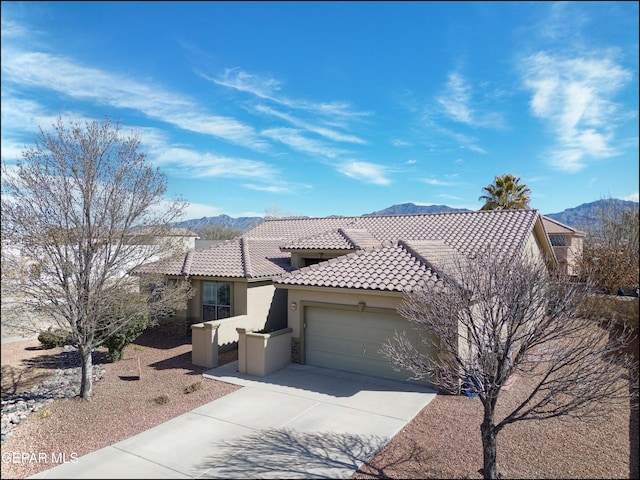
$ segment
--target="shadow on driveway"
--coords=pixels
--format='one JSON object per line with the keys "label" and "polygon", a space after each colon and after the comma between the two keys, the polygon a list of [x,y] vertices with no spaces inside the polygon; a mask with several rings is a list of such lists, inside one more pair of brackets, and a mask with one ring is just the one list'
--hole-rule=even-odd
{"label": "shadow on driveway", "polygon": [[[284,428],[258,432],[236,441],[222,442],[211,445],[211,450],[219,453],[208,456],[197,468],[203,477],[216,478],[243,478],[249,471],[254,478],[348,478],[380,450],[387,443],[388,439],[373,435],[368,436],[332,433],[301,433]],[[420,457],[420,449],[414,449],[403,453],[402,458],[394,460],[394,466],[413,461]],[[375,478],[387,478],[383,469],[376,469]]]}

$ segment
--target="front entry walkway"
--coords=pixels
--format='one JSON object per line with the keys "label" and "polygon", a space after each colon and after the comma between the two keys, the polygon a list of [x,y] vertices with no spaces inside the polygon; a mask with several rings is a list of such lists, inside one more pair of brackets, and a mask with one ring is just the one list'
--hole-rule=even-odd
{"label": "front entry walkway", "polygon": [[77,462],[60,465],[30,478],[282,478],[348,478],[366,461],[378,451],[435,397],[435,392],[420,386],[310,366],[293,364],[263,378],[239,374],[236,362],[205,372],[204,376],[245,387],[135,436],[80,458]]}

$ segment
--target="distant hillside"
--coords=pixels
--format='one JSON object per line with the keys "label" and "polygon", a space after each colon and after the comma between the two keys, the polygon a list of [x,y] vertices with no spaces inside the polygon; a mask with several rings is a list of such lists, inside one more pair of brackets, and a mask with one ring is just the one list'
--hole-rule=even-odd
{"label": "distant hillside", "polygon": [[[582,230],[589,230],[598,220],[598,215],[601,209],[610,201],[615,208],[633,208],[638,209],[640,203],[616,199],[606,199],[588,203],[556,213],[544,214],[544,215],[574,228]],[[224,214],[213,217],[203,217],[199,219],[192,219],[177,223],[173,226],[182,228],[195,229],[208,225],[223,227],[244,232],[258,225],[264,221],[264,217],[244,217],[234,218]],[[382,210],[367,214],[362,216],[385,215],[426,214],[454,212],[463,212],[472,210],[449,207],[445,205],[433,205],[423,206],[412,203],[407,203],[392,206]]]}
{"label": "distant hillside", "polygon": [[234,218],[224,214],[212,217],[203,217],[199,219],[191,219],[176,223],[174,226],[180,228],[185,228],[193,230],[209,225],[217,226],[242,231],[246,231],[256,226],[265,220],[261,217],[244,217]]}
{"label": "distant hillside", "polygon": [[604,199],[583,204],[576,207],[567,209],[561,212],[548,214],[544,215],[564,224],[580,230],[587,231],[599,223],[599,215],[603,208],[628,209],[639,209],[639,203],[637,202],[614,199]]}
{"label": "distant hillside", "polygon": [[454,208],[443,205],[431,205],[423,206],[412,203],[406,203],[404,204],[394,205],[385,209],[368,214],[364,214],[363,216],[383,215],[393,215],[416,214],[427,214],[449,212],[463,212],[471,210]]}

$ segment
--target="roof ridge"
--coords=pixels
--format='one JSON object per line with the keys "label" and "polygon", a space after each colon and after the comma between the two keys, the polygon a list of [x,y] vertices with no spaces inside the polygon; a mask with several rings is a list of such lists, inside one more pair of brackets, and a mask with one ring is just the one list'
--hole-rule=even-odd
{"label": "roof ridge", "polygon": [[[412,256],[418,260],[422,265],[432,270],[439,270],[421,254],[410,245],[407,240],[398,239],[397,244],[399,246],[408,252]],[[443,241],[437,241],[450,247],[450,246]]]}
{"label": "roof ridge", "polygon": [[251,266],[250,257],[248,249],[248,238],[242,237],[240,239],[240,248],[241,260],[243,271],[246,277],[249,278],[251,277]]}
{"label": "roof ridge", "polygon": [[458,211],[454,211],[422,213],[391,214],[369,215],[364,215],[356,218],[379,218],[402,217],[423,217],[427,216],[452,215],[484,214],[507,213],[515,213],[537,211],[539,209],[513,209],[499,210],[495,209],[493,210],[480,210]]}
{"label": "roof ridge", "polygon": [[548,216],[542,215],[541,214],[542,219],[548,221],[549,221],[578,234],[584,233],[586,232],[577,229],[561,222]]}
{"label": "roof ridge", "polygon": [[181,270],[181,274],[184,276],[188,276],[189,275],[189,271],[193,260],[193,255],[194,251],[188,251],[185,256]]}
{"label": "roof ridge", "polygon": [[348,235],[345,231],[343,227],[339,227],[337,230],[337,234],[338,233],[355,249],[359,248],[359,245],[354,242]]}

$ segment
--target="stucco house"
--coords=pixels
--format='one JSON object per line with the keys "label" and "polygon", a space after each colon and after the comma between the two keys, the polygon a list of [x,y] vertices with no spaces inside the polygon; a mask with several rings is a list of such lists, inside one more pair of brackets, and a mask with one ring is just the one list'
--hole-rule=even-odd
{"label": "stucco house", "polygon": [[211,367],[217,365],[217,352],[236,346],[241,332],[286,330],[291,339],[285,343],[287,361],[326,367],[406,381],[406,375],[394,371],[378,351],[382,343],[401,329],[412,335],[407,322],[396,311],[407,291],[425,281],[437,281],[455,259],[474,255],[489,248],[541,257],[555,266],[556,260],[544,219],[537,210],[511,210],[507,211],[481,211],[412,215],[269,219],[234,239],[200,250],[187,252],[184,256],[168,264],[147,266],[153,271],[174,278],[189,278],[195,293],[185,311],[175,313],[193,329],[193,360],[195,364]]}
{"label": "stucco house", "polygon": [[571,276],[575,276],[578,274],[577,267],[577,263],[582,255],[584,239],[586,237],[586,233],[568,226],[549,217],[543,216],[543,223],[549,237],[560,268],[563,272]]}

